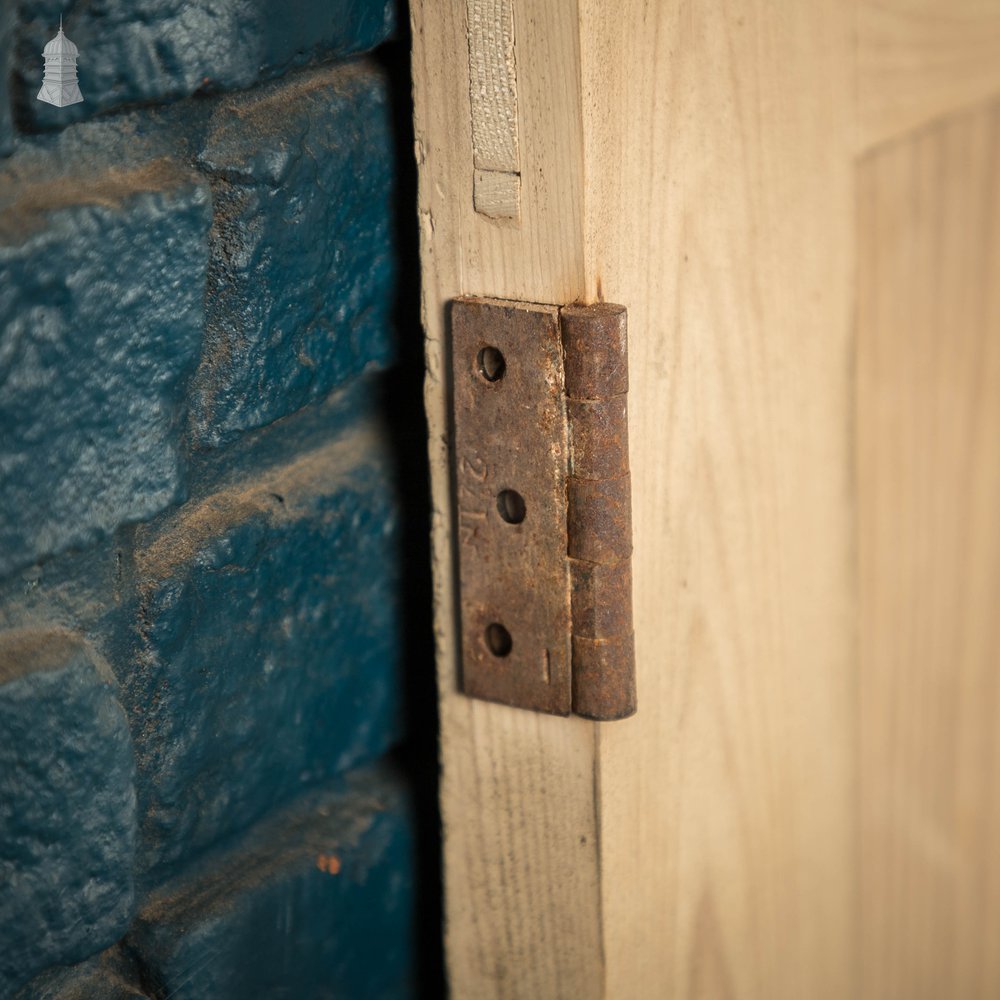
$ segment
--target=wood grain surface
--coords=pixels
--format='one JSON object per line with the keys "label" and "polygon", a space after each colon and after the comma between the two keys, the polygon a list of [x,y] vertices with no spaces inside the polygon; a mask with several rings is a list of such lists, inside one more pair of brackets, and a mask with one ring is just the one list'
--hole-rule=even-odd
{"label": "wood grain surface", "polygon": [[633,721],[600,728],[601,880],[608,998],[844,999],[854,996],[851,772],[854,659],[850,407],[853,246],[849,20],[843,3],[604,4],[595,0],[585,9],[583,44],[588,294],[628,304],[630,332],[630,423],[635,543],[634,572],[639,711]]}
{"label": "wood grain surface", "polygon": [[906,133],[1000,92],[1000,4],[995,0],[858,0],[857,10],[859,122],[860,148],[866,149]]}
{"label": "wood grain surface", "polygon": [[539,0],[516,0],[513,13],[516,36],[518,143],[522,169],[520,218],[496,221],[474,211],[472,126],[466,5],[419,0],[411,6],[416,147],[419,175],[423,312],[428,368],[425,392],[431,451],[434,565],[442,765],[441,806],[444,844],[446,943],[450,988],[455,998],[572,997],[581,1000],[603,996],[594,725],[581,720],[559,718],[470,699],[459,693],[448,431],[449,370],[447,304],[456,296],[477,294],[547,303],[571,302],[584,293],[581,107],[576,7]]}
{"label": "wood grain surface", "polygon": [[859,167],[858,464],[860,547],[860,766],[863,995],[867,1000],[985,999],[1000,996],[1000,105],[961,115],[873,153]]}
{"label": "wood grain surface", "polygon": [[[470,95],[471,10],[494,11],[485,0],[453,5],[417,0],[411,10],[436,588],[448,970],[453,997],[640,1000],[973,1000],[1000,995],[1000,739],[993,736],[1000,703],[1000,516],[997,110],[986,108],[927,125],[996,89],[996,3],[932,0],[641,2],[511,0],[520,208],[509,218],[491,218],[475,211],[475,113]],[[481,703],[458,694],[449,458],[447,302],[461,294],[550,303],[616,301],[628,306],[638,712],[632,720],[598,725]]]}

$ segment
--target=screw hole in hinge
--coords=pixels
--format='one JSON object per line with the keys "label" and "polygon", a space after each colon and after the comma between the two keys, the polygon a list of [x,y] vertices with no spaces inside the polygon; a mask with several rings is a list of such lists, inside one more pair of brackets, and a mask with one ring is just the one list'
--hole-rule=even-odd
{"label": "screw hole in hinge", "polygon": [[510,654],[513,645],[512,638],[509,632],[502,624],[494,622],[487,626],[484,635],[487,648],[495,657],[502,658]]}
{"label": "screw hole in hinge", "polygon": [[497,509],[502,519],[509,524],[519,524],[524,521],[526,514],[526,507],[524,499],[516,490],[504,489],[497,496]]}
{"label": "screw hole in hinge", "polygon": [[488,382],[496,382],[503,378],[506,370],[506,362],[504,356],[500,350],[488,345],[479,351],[477,361],[479,373]]}

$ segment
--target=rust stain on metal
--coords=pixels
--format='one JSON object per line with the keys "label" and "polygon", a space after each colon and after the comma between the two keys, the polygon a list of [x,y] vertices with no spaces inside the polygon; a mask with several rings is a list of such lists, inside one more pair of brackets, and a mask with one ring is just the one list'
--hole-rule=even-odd
{"label": "rust stain on metal", "polygon": [[473,696],[556,714],[571,713],[569,569],[567,563],[567,499],[568,446],[558,308],[489,300],[464,299],[453,302],[451,315],[454,410],[454,459],[464,691]]}
{"label": "rust stain on metal", "polygon": [[631,509],[627,422],[627,337],[625,308],[611,305],[557,307],[472,298],[455,300],[451,312],[454,432],[454,477],[464,691],[473,696],[556,714],[574,713],[597,720],[625,718],[636,710],[631,580]]}
{"label": "rust stain on metal", "polygon": [[567,395],[576,399],[607,399],[614,396],[628,394],[627,334],[627,311],[623,306],[606,303],[584,306],[566,306],[561,309],[562,333],[565,351],[565,378]]}
{"label": "rust stain on metal", "polygon": [[561,313],[571,451],[567,521],[572,587],[572,704],[574,713],[597,720],[625,719],[636,711],[634,636],[632,623],[631,560],[632,544],[630,472],[628,462],[627,391],[628,387],[627,318],[625,307],[608,304],[567,307]]}

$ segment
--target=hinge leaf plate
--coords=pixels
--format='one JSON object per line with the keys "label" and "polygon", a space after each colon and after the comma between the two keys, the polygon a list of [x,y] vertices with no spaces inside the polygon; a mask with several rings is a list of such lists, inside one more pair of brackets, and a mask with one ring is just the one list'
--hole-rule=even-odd
{"label": "hinge leaf plate", "polygon": [[570,596],[567,538],[568,434],[558,307],[495,300],[461,299],[454,301],[451,312],[454,437],[455,536],[457,540],[464,692],[476,697],[555,714],[569,714],[572,706]]}

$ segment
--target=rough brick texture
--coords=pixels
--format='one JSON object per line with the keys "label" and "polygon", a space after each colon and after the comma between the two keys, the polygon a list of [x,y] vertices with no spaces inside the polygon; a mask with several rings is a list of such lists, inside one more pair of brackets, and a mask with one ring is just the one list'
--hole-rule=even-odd
{"label": "rough brick texture", "polygon": [[[393,27],[385,0],[138,0],[22,0],[0,6],[0,469],[0,996],[26,1000],[153,1000],[157,998],[407,997],[414,994],[413,810],[388,760],[402,738],[404,639],[403,559],[402,422],[415,423],[400,391],[396,338],[395,149],[387,76],[374,58],[321,64],[379,43]],[[78,45],[84,104],[60,109],[37,102],[42,48],[63,11],[68,36]],[[13,81],[14,130],[6,87]]]}
{"label": "rough brick texture", "polygon": [[202,301],[207,261],[205,235],[211,218],[208,190],[168,164],[154,164],[142,170],[121,172],[54,192],[43,183],[22,185],[19,200],[0,215],[0,428],[0,575],[52,553],[92,542],[123,523],[149,517],[184,497],[183,464],[178,445],[186,383],[198,359],[203,325]]}
{"label": "rough brick texture", "polygon": [[139,973],[132,962],[118,946],[75,966],[53,968],[41,974],[27,984],[15,995],[14,1000],[156,1000],[139,984]]}
{"label": "rough brick texture", "polygon": [[[22,0],[14,87],[20,117],[33,128],[60,128],[107,110],[137,103],[161,103],[199,93],[246,88],[314,59],[342,56],[370,49],[388,36],[393,26],[394,4],[385,0],[183,0],[104,0],[100,3],[57,0]],[[78,71],[84,102],[61,109],[35,100],[43,74],[42,49],[58,28],[61,13],[66,33],[79,48]]]}
{"label": "rough brick texture", "polygon": [[242,430],[266,424],[326,395],[333,387],[371,362],[384,365],[393,357],[390,321],[395,271],[391,249],[392,161],[384,152],[392,146],[385,80],[368,66],[353,66],[313,72],[288,85],[267,87],[249,96],[223,101],[211,118],[197,162],[212,175],[216,205],[209,284],[205,358],[196,381],[193,415],[194,436],[201,444],[216,445]]}
{"label": "rough brick texture", "polygon": [[[189,375],[206,341],[192,394],[192,431],[196,442],[216,446],[241,431],[266,424],[318,399],[369,364],[388,365],[393,357],[390,317],[394,271],[390,237],[392,178],[385,150],[390,141],[384,78],[367,65],[313,71],[291,82],[272,85],[250,98],[226,99],[193,115],[163,115],[157,132],[146,134],[135,117],[87,126],[9,161],[6,206],[0,201],[0,262],[12,279],[0,286],[0,358],[7,362],[0,388],[0,503],[10,514],[0,529],[0,574],[67,547],[89,543],[123,523],[146,518],[184,496],[183,467],[177,444]],[[214,223],[207,183],[166,154],[181,149],[206,172],[214,190]],[[59,483],[44,511],[29,501],[52,482]],[[71,170],[82,159],[91,176],[72,177]],[[74,378],[55,377],[71,360]]]}
{"label": "rough brick texture", "polygon": [[21,630],[0,633],[0,926],[4,943],[0,951],[0,996],[7,996],[46,965],[76,962],[114,942],[127,928],[134,906],[133,872],[136,831],[133,754],[125,718],[102,668],[81,639],[63,630]]}
{"label": "rough brick texture", "polygon": [[384,751],[398,737],[397,520],[383,442],[371,427],[355,426],[327,446],[301,454],[291,462],[192,502],[159,530],[137,532],[139,589],[138,650],[125,682],[139,756],[143,841],[141,865],[160,878],[172,865],[248,824],[295,791]]}
{"label": "rough brick texture", "polygon": [[299,996],[317,1000],[340,998],[393,1000],[413,994],[413,937],[412,818],[398,778],[384,768],[358,773],[340,791],[312,796],[262,825],[224,858],[203,867],[184,881],[166,885],[143,910],[127,941],[159,995],[176,1000],[237,1000]]}

